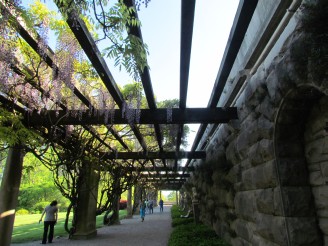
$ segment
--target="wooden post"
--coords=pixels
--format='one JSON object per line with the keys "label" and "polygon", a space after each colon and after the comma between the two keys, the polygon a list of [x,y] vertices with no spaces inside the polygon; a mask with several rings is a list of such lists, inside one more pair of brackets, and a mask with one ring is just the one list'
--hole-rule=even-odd
{"label": "wooden post", "polygon": [[15,212],[17,205],[18,201],[18,197],[21,180],[23,164],[23,160],[25,153],[22,147],[17,145],[9,149],[1,185],[0,192],[0,234],[1,232],[0,241],[0,245],[6,246],[10,246],[13,228],[15,217]]}

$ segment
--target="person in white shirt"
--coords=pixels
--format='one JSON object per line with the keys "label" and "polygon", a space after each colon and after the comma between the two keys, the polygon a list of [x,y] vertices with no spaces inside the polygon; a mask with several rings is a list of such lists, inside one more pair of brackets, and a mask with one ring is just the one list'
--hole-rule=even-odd
{"label": "person in white shirt", "polygon": [[[57,222],[58,214],[58,212],[57,201],[53,201],[49,204],[51,205],[46,206],[43,212],[39,221],[39,223],[41,222],[44,215],[45,215],[44,224],[44,231],[43,235],[42,244],[46,244],[47,240],[47,235],[48,237],[48,243],[52,243],[53,238],[54,234],[54,227]],[[48,234],[48,230],[50,226],[49,236]]]}

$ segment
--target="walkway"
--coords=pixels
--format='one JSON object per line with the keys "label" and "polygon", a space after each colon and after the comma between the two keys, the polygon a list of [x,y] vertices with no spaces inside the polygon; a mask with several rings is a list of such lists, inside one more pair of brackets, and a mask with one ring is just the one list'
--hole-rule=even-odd
{"label": "walkway", "polygon": [[[120,225],[107,226],[97,229],[98,237],[88,240],[69,240],[65,237],[59,238],[55,238],[53,242],[54,246],[60,245],[77,246],[82,246],[86,245],[99,246],[105,245],[120,246],[167,246],[168,240],[171,233],[171,214],[170,212],[171,206],[164,206],[164,212],[160,213],[159,211],[159,207],[156,207],[153,214],[146,214],[145,221],[141,222],[140,216],[135,215],[132,219],[126,219],[122,220]],[[40,245],[41,239],[40,241],[21,244],[12,244],[12,246],[29,246]]]}

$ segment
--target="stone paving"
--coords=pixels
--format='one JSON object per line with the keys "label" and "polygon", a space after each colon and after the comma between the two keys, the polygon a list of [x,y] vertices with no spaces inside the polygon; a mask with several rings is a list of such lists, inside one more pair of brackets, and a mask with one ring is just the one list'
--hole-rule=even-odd
{"label": "stone paving", "polygon": [[[171,206],[164,206],[164,212],[160,212],[158,207],[154,208],[154,214],[146,214],[145,221],[141,222],[140,216],[136,215],[131,219],[126,219],[122,220],[120,225],[107,226],[97,229],[97,235],[95,238],[87,240],[69,240],[67,237],[55,238],[52,245],[57,246],[61,245],[78,246],[84,246],[89,245],[96,246],[100,245],[127,246],[166,246],[171,232]],[[10,244],[13,246],[27,246],[40,245],[41,239],[41,234],[39,241],[17,244]]]}

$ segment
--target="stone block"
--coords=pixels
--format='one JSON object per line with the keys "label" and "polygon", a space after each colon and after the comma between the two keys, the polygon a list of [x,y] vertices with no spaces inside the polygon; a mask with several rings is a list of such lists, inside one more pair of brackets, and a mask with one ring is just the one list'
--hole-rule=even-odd
{"label": "stone block", "polygon": [[207,211],[211,213],[214,212],[215,208],[215,204],[214,200],[210,199],[208,199],[207,201],[207,205],[206,208],[207,206]]}
{"label": "stone block", "polygon": [[250,242],[253,236],[254,232],[255,224],[246,220],[238,219],[231,224],[232,231],[233,229],[237,235],[237,237],[239,237],[249,242]]}
{"label": "stone block", "polygon": [[225,154],[226,154],[226,160],[234,165],[238,164],[242,159],[242,157],[237,150],[237,144],[236,146],[237,140],[238,139],[235,139],[227,146]]}
{"label": "stone block", "polygon": [[326,133],[324,129],[325,127],[326,122],[328,122],[328,114],[326,110],[328,107],[328,101],[326,97],[322,97],[319,102],[319,104],[317,107],[313,107],[309,116],[309,120],[310,118],[311,120],[307,125],[306,130],[304,135],[305,139],[305,141],[311,141],[325,137]]}
{"label": "stone block", "polygon": [[310,185],[315,186],[325,185],[325,180],[322,175],[322,172],[320,171],[312,171],[314,172],[310,172],[309,179],[309,181]]}
{"label": "stone block", "polygon": [[263,245],[268,246],[280,246],[280,245],[275,243],[271,241],[269,241],[257,235],[253,235],[252,242],[252,246],[265,246]]}
{"label": "stone block", "polygon": [[230,192],[228,192],[225,197],[224,200],[225,198],[224,202],[225,200],[225,206],[227,206],[229,208],[234,208],[235,204],[234,203],[234,193]]}
{"label": "stone block", "polygon": [[326,138],[321,138],[306,144],[305,153],[306,158],[309,163],[312,163],[323,162],[327,160],[328,160],[328,155],[327,151],[328,147],[328,142],[324,139]]}
{"label": "stone block", "polygon": [[[299,133],[303,132],[304,126],[301,124],[295,124],[292,126],[289,124],[285,125],[281,124],[279,124],[279,134],[278,136],[279,142],[282,141],[287,141],[291,142],[295,141],[300,142],[302,139],[302,135]],[[292,131],[291,129],[292,127]]]}
{"label": "stone block", "polygon": [[310,216],[315,214],[313,201],[312,200],[312,195],[311,188],[308,186],[302,186],[304,187],[296,186],[291,186],[287,187],[283,187],[281,188],[282,194],[282,198],[284,203],[285,215],[288,216]]}
{"label": "stone block", "polygon": [[240,157],[240,159],[244,159],[248,157],[248,155],[249,149],[251,145],[250,136],[249,132],[243,131],[238,135],[236,145],[236,151]]}
{"label": "stone block", "polygon": [[225,146],[219,145],[215,145],[217,146],[212,146],[212,148],[208,148],[206,151],[206,161],[208,162],[212,162],[217,163],[226,162],[226,151],[224,147]]}
{"label": "stone block", "polygon": [[216,198],[215,203],[220,206],[227,207],[234,207],[234,193],[231,191],[225,189],[219,188],[217,189],[216,190],[216,194],[215,192]]}
{"label": "stone block", "polygon": [[278,165],[278,169],[279,177],[281,185],[286,186],[292,186],[303,185],[303,186],[308,184],[308,179],[309,175],[304,158],[279,158],[277,161]]}
{"label": "stone block", "polygon": [[285,218],[283,217],[264,214],[259,213],[257,216],[256,221],[256,226],[255,235],[259,236],[265,239],[266,240],[282,245],[286,245],[287,240],[286,229]]}
{"label": "stone block", "polygon": [[231,241],[231,245],[238,246],[253,246],[253,244],[243,239],[244,238],[236,237],[238,238],[233,238]]}
{"label": "stone block", "polygon": [[283,117],[279,117],[277,120],[277,124],[278,122],[280,128],[280,126],[284,126],[284,129],[281,130],[288,129],[288,128],[297,130],[299,128],[294,128],[294,127],[303,122],[300,121],[304,118],[301,118],[301,117],[304,112],[304,108],[300,107],[302,106],[294,107],[293,106],[295,105],[289,105],[295,102],[292,101],[290,100],[285,103],[285,107],[283,109]]}
{"label": "stone block", "polygon": [[326,185],[324,186],[312,187],[312,190],[315,202],[315,205],[318,210],[324,209],[328,209],[328,186]]}
{"label": "stone block", "polygon": [[240,163],[241,169],[242,171],[245,170],[252,168],[254,166],[252,166],[249,158],[247,158],[243,159]]}
{"label": "stone block", "polygon": [[278,86],[279,81],[275,73],[275,71],[272,71],[268,76],[266,80],[267,89],[269,96],[271,104],[275,105],[279,105],[280,101],[281,102],[283,95]]}
{"label": "stone block", "polygon": [[265,189],[256,191],[255,198],[256,205],[257,209],[260,213],[269,214],[274,214],[274,189],[272,188],[268,188],[270,189]]}
{"label": "stone block", "polygon": [[221,178],[222,180],[222,174],[223,176],[222,172],[221,172],[217,170],[215,170],[212,175],[212,180],[214,184],[220,184]]}
{"label": "stone block", "polygon": [[316,171],[321,171],[320,164],[319,163],[311,164],[308,163],[307,167],[309,171],[309,172]]}
{"label": "stone block", "polygon": [[223,230],[222,220],[218,219],[216,220],[215,220],[212,226],[214,230],[218,236],[222,237],[223,233],[223,232],[222,228]]}
{"label": "stone block", "polygon": [[[294,82],[290,79],[290,75],[288,70],[286,69],[286,65],[284,60],[281,60],[276,63],[276,64],[270,79],[276,81],[277,88],[282,92],[287,92],[295,88],[296,88],[296,86]],[[273,78],[274,75],[277,78]]]}
{"label": "stone block", "polygon": [[319,218],[323,218],[321,217],[328,218],[328,209],[316,209],[316,213],[318,217]]}
{"label": "stone block", "polygon": [[263,117],[267,119],[271,122],[273,122],[276,114],[276,111],[268,96],[266,96],[262,102],[255,108],[256,112],[260,113],[262,117]]}
{"label": "stone block", "polygon": [[276,171],[274,163],[274,161],[269,161],[262,165],[251,168],[242,172],[242,189],[246,190],[255,189],[261,189],[275,187],[277,182],[276,175]]}
{"label": "stone block", "polygon": [[[228,209],[224,207],[220,207],[215,210],[215,217],[226,222],[227,223],[231,223],[238,217],[235,214],[235,210],[233,209]],[[213,217],[213,213],[211,216]]]}
{"label": "stone block", "polygon": [[325,161],[320,163],[320,169],[325,179],[328,178],[328,160]]}
{"label": "stone block", "polygon": [[304,157],[304,151],[303,147],[300,143],[300,141],[294,142],[296,141],[290,142],[283,141],[285,142],[278,141],[276,147],[276,156],[280,157],[281,158],[296,158],[294,159],[300,158],[300,159]]}
{"label": "stone block", "polygon": [[274,157],[273,143],[272,140],[266,139],[262,139],[262,140],[251,146],[250,146],[248,154],[252,165],[255,166],[261,164],[265,162],[273,159]]}
{"label": "stone block", "polygon": [[236,214],[239,218],[250,221],[256,221],[256,217],[255,213],[256,211],[255,198],[255,191],[244,191],[242,192],[238,192],[235,197],[234,201]]}
{"label": "stone block", "polygon": [[245,102],[243,99],[243,93],[238,99],[236,103],[237,106],[238,104],[237,111],[239,120],[241,123],[249,116],[250,112],[248,108],[246,107]]}
{"label": "stone block", "polygon": [[274,188],[274,196],[273,200],[274,204],[274,215],[279,216],[283,216],[284,214],[284,209],[282,200],[281,191],[281,187],[279,186]]}
{"label": "stone block", "polygon": [[322,234],[328,235],[328,218],[319,218],[319,226],[320,230],[324,233]]}
{"label": "stone block", "polygon": [[289,238],[292,246],[293,245],[303,245],[312,246],[323,245],[322,242],[321,237],[317,223],[316,219],[311,217],[299,217],[295,218],[291,217],[287,217],[286,220],[288,224]]}
{"label": "stone block", "polygon": [[274,123],[266,118],[262,115],[258,118],[258,119],[256,127],[257,127],[257,131],[260,138],[269,139],[271,139],[273,134],[274,124]]}
{"label": "stone block", "polygon": [[264,80],[259,78],[255,76],[253,76],[245,88],[244,93],[246,104],[249,107],[254,108],[258,105],[260,104],[267,94],[267,88],[265,84],[264,85]]}
{"label": "stone block", "polygon": [[253,123],[257,121],[257,120],[260,116],[260,114],[251,110],[250,112],[249,110],[247,117],[242,121],[241,122],[241,127],[239,133],[243,131],[247,131],[247,130]]}
{"label": "stone block", "polygon": [[241,167],[238,165],[233,166],[229,171],[228,171],[224,177],[224,180],[229,183],[235,183],[241,180]]}

